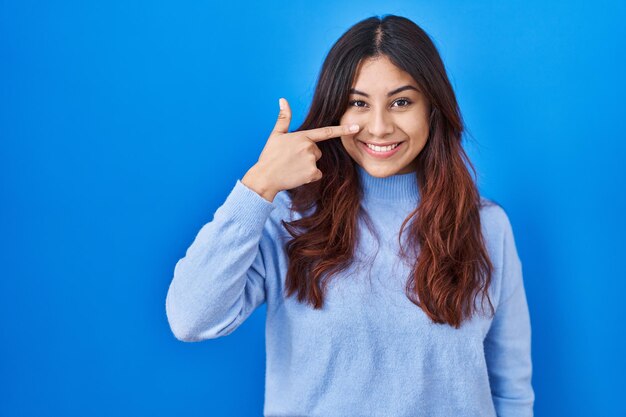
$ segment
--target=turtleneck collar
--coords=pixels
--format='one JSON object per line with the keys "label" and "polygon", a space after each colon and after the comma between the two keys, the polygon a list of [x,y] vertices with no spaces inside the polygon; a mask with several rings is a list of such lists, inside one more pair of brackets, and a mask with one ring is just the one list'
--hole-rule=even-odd
{"label": "turtleneck collar", "polygon": [[416,173],[412,172],[405,174],[398,174],[383,178],[374,177],[358,164],[354,164],[356,165],[363,190],[364,199],[393,200],[404,200],[415,201],[419,200],[419,190],[417,182]]}

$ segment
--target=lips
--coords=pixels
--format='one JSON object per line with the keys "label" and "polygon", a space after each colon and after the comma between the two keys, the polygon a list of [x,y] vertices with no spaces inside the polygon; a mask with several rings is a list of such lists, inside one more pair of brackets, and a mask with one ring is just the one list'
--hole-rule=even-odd
{"label": "lips", "polygon": [[399,150],[405,148],[402,146],[404,142],[394,142],[398,144],[390,150],[386,151],[377,151],[369,147],[366,143],[359,140],[360,146],[363,150],[365,152],[369,155],[375,158],[380,159],[384,159],[389,158],[393,155],[397,153]]}
{"label": "lips", "polygon": [[397,144],[402,143],[402,141],[392,142],[380,143],[368,142],[360,140],[359,141],[365,144],[369,144],[374,146],[378,146],[382,147]]}

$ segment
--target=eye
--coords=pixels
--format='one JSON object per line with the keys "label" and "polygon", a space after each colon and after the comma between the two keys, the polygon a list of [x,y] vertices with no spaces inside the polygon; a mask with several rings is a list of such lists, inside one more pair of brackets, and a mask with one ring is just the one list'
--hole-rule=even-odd
{"label": "eye", "polygon": [[[365,103],[361,100],[352,100],[349,102],[350,106],[354,106],[357,103]],[[362,107],[364,106],[360,106],[358,105],[355,107]]]}
{"label": "eye", "polygon": [[[410,99],[406,98],[400,98],[396,100],[395,99],[394,103],[405,103],[401,105],[396,106],[399,107],[408,107],[412,102]],[[349,103],[350,106],[354,106],[360,108],[361,108],[365,107],[365,102],[361,100],[350,100]]]}
{"label": "eye", "polygon": [[402,102],[406,102],[406,104],[398,107],[406,107],[408,106],[413,102],[407,98],[400,98],[396,100],[395,103]]}

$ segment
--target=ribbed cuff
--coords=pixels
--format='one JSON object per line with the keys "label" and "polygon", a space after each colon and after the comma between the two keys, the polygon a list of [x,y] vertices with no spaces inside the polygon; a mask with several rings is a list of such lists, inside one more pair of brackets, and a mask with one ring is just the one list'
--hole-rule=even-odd
{"label": "ribbed cuff", "polygon": [[232,190],[225,201],[215,216],[225,216],[231,221],[236,223],[241,229],[249,231],[260,231],[271,213],[277,206],[274,202],[270,202],[262,197],[256,192],[243,184],[239,178]]}

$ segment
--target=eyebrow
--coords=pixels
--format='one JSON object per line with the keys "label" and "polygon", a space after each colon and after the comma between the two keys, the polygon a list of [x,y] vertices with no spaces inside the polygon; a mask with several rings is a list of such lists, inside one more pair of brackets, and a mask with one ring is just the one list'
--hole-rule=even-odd
{"label": "eyebrow", "polygon": [[[395,89],[387,93],[387,97],[393,96],[393,95],[406,90],[414,90],[418,92],[420,92],[420,90],[415,87],[411,85],[406,85]],[[362,95],[366,97],[369,97],[369,95],[361,91],[351,88],[350,93]]]}

